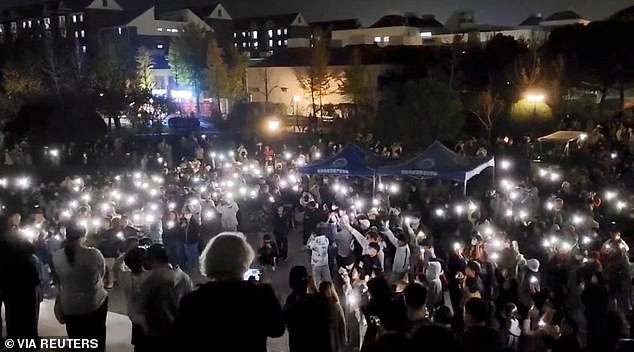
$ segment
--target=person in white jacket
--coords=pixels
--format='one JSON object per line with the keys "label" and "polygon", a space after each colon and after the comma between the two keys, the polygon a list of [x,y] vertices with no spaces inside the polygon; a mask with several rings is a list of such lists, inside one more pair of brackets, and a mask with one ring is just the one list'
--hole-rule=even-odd
{"label": "person in white jacket", "polygon": [[[366,237],[350,225],[349,216],[345,215],[341,217],[340,224],[341,227],[346,229],[350,232],[360,245],[363,251],[361,255],[367,255],[370,249],[369,243],[374,242],[381,244],[379,236],[375,233],[377,236],[370,234]],[[384,270],[385,267],[384,262],[384,257],[383,246],[381,246],[381,250],[377,253],[377,257],[378,257],[381,264],[381,270]]]}
{"label": "person in white jacket", "polygon": [[313,278],[316,285],[319,286],[322,281],[332,281],[330,272],[328,251],[329,243],[328,236],[312,234],[309,238],[307,244],[307,248],[312,251],[311,256],[311,265],[313,273]]}
{"label": "person in white jacket", "polygon": [[223,231],[236,232],[238,227],[237,212],[239,211],[239,207],[235,201],[231,200],[221,199],[220,204],[216,207],[216,211],[221,215],[221,230]]}
{"label": "person in white jacket", "polygon": [[411,251],[409,245],[409,237],[401,230],[397,230],[396,236],[389,228],[389,221],[383,233],[387,236],[388,239],[396,249],[392,266],[391,281],[393,284],[402,279],[408,274],[410,267],[410,259]]}

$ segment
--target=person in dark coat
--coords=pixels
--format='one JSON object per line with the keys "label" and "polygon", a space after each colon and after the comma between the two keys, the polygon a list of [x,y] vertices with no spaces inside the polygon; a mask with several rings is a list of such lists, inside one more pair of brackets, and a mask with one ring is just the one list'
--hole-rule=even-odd
{"label": "person in dark coat", "polygon": [[[38,334],[38,320],[39,306],[38,287],[40,280],[37,267],[38,263],[35,254],[35,247],[27,240],[23,231],[19,230],[19,215],[1,219],[0,224],[0,292],[5,309],[6,330],[8,338],[36,338]],[[17,223],[11,220],[17,218]]]}
{"label": "person in dark coat", "polygon": [[210,240],[202,254],[203,273],[211,280],[182,298],[172,328],[173,350],[192,351],[199,350],[203,346],[222,346],[235,351],[254,352],[265,352],[267,337],[280,337],[285,332],[281,307],[271,286],[243,280],[243,275],[247,270],[254,258],[253,248],[247,242],[243,234],[235,232],[224,232]]}
{"label": "person in dark coat", "polygon": [[488,303],[484,300],[480,298],[470,298],[465,305],[464,319],[466,328],[462,341],[463,351],[468,352],[501,352],[503,348],[502,337],[499,331],[486,326],[486,322],[490,319],[490,308]]}
{"label": "person in dark coat", "polygon": [[288,250],[288,236],[290,231],[289,224],[289,219],[287,215],[284,210],[284,206],[279,206],[276,213],[273,216],[273,232],[277,244],[278,252],[279,259],[283,260],[287,260]]}
{"label": "person in dark coat", "polygon": [[307,293],[310,280],[307,270],[304,266],[296,266],[291,269],[289,276],[289,283],[293,291],[287,299],[284,309],[284,319],[289,332],[289,348],[290,352],[332,352],[330,341],[330,312],[329,303],[325,297]]}

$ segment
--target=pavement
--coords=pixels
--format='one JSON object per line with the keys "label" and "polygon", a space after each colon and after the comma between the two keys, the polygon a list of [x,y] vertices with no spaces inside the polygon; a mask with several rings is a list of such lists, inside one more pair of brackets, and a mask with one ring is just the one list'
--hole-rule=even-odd
{"label": "pavement", "polygon": [[[125,313],[125,302],[122,292],[116,287],[109,292],[109,310],[107,318],[107,335],[106,352],[132,352],[134,347],[130,344],[131,334],[131,324]],[[289,255],[287,261],[279,263],[271,278],[271,283],[282,305],[291,291],[288,285],[288,275],[290,268],[296,265],[309,265],[309,254],[301,249],[302,245],[301,232],[289,235]],[[66,336],[65,327],[56,321],[53,311],[54,300],[44,300],[40,306],[39,330],[40,336]],[[286,332],[282,337],[268,340],[268,352],[288,352],[288,337]],[[247,237],[252,246],[257,250],[261,243],[261,234],[248,232]],[[189,273],[195,283],[205,282],[205,278],[199,273]]]}

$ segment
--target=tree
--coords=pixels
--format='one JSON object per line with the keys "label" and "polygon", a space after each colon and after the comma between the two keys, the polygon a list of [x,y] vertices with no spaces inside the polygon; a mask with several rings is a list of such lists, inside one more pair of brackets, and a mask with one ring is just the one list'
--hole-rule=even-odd
{"label": "tree", "polygon": [[192,87],[194,93],[196,98],[196,104],[197,114],[200,115],[200,96],[206,80],[207,74],[207,63],[208,37],[205,28],[189,21],[183,28],[180,35],[172,38],[168,58],[170,67],[174,73],[178,84],[184,84]]}
{"label": "tree", "polygon": [[333,75],[329,68],[329,41],[322,36],[316,36],[311,51],[311,59],[310,64],[306,69],[296,71],[296,77],[300,86],[306,95],[309,96],[312,106],[313,132],[317,131],[317,112],[321,113],[322,107],[322,98],[332,93],[332,83],[334,79]]}
{"label": "tree", "polygon": [[216,39],[212,38],[209,42],[207,53],[207,83],[216,96],[219,104],[221,98],[225,98],[229,100],[230,104],[245,92],[245,85],[247,61],[246,57],[238,52],[233,46],[223,54],[217,43]]}
{"label": "tree", "polygon": [[152,70],[154,65],[154,61],[152,57],[151,53],[146,47],[142,46],[138,50],[135,57],[136,65],[136,87],[142,92],[150,93],[153,88],[154,88],[155,84],[154,80],[152,76]]}
{"label": "tree", "polygon": [[356,46],[351,53],[351,64],[345,69],[340,79],[338,88],[339,93],[347,97],[348,101],[353,104],[354,114],[356,116],[360,115],[365,118],[371,111],[375,101],[371,81],[372,78],[366,67],[362,63],[361,51]]}
{"label": "tree", "polygon": [[44,43],[44,52],[41,71],[45,74],[45,79],[52,85],[58,99],[62,92],[65,87],[66,79],[70,70],[68,63],[68,58],[61,55],[57,47],[51,38],[47,37]]}
{"label": "tree", "polygon": [[81,89],[85,87],[88,87],[93,85],[91,81],[97,80],[89,75],[87,71],[88,59],[86,54],[83,50],[78,40],[77,39],[74,43],[70,57],[70,65],[71,69],[69,77],[71,82],[69,82],[71,86]]}
{"label": "tree", "polygon": [[395,83],[385,88],[379,106],[377,117],[375,121],[375,134],[385,141],[392,141],[397,137],[399,142],[411,145],[427,145],[437,139],[452,140],[458,138],[465,121],[458,93],[451,89],[447,83],[437,81],[429,79],[424,79],[419,81],[410,80],[403,83]]}
{"label": "tree", "polygon": [[42,94],[44,91],[44,86],[41,80],[36,76],[14,68],[12,68],[3,70],[2,87],[6,95],[17,105],[23,101],[28,99],[36,95]]}
{"label": "tree", "polygon": [[491,141],[492,133],[497,118],[504,109],[504,102],[498,98],[498,96],[492,94],[490,89],[479,93],[473,104],[471,111],[478,119],[487,132],[488,141]]}
{"label": "tree", "polygon": [[105,35],[101,41],[98,56],[96,59],[96,86],[99,97],[99,111],[108,117],[108,127],[110,128],[113,119],[116,128],[121,128],[120,119],[121,112],[125,109],[126,101],[126,96],[130,89],[130,81],[134,74],[131,69],[135,66],[128,59],[130,56],[130,49],[125,42],[111,36]]}

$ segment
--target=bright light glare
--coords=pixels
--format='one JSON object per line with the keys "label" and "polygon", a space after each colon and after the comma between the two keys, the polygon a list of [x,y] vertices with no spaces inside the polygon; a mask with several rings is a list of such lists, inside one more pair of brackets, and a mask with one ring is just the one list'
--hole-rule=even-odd
{"label": "bright light glare", "polygon": [[543,94],[539,94],[531,93],[526,95],[526,99],[530,102],[536,103],[543,102],[545,98]]}

